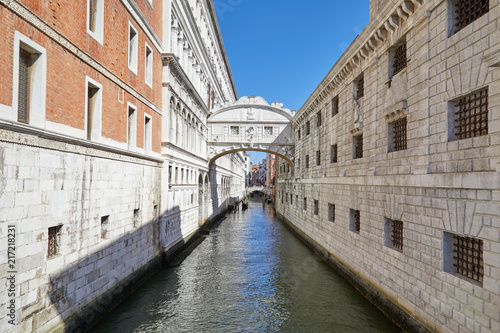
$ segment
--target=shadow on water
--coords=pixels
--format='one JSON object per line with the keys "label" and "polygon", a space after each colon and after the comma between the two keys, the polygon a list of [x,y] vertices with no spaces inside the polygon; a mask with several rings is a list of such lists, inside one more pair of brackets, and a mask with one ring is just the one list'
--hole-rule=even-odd
{"label": "shadow on water", "polygon": [[256,198],[250,202],[249,210],[227,213],[224,220],[214,224],[205,240],[178,266],[163,269],[100,323],[92,332],[100,332],[400,332],[396,327],[287,229],[282,223],[275,219],[270,205],[263,203],[261,198]]}

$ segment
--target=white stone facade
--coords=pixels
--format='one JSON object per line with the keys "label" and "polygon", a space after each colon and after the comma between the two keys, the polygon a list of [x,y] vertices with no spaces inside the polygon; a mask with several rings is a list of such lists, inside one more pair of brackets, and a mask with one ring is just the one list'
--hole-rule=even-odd
{"label": "white stone facade", "polygon": [[[499,1],[489,1],[487,12],[457,32],[455,25],[455,1],[419,1],[372,1],[371,21],[346,51],[293,119],[296,147],[296,166],[289,171],[283,160],[279,162],[279,182],[276,200],[277,211],[336,262],[355,275],[391,303],[413,317],[432,332],[500,332],[500,74]],[[458,139],[456,124],[457,101],[487,90],[487,105],[483,116],[487,121],[487,131],[473,137]],[[454,265],[454,236],[467,237],[482,243],[482,270],[477,281],[458,274]],[[398,120],[406,120],[406,136],[404,149],[395,149],[395,125]],[[395,49],[406,42],[407,65],[394,75]],[[402,250],[395,245],[393,226],[402,220]],[[361,156],[356,154],[357,139],[362,139]],[[473,264],[471,270],[479,273],[479,265]],[[358,82],[365,82],[360,93]]]}

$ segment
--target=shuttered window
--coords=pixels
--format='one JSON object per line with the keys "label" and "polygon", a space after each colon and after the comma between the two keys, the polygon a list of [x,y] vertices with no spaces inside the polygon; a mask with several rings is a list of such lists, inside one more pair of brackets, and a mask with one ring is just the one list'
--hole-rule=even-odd
{"label": "shuttered window", "polygon": [[29,121],[29,114],[30,92],[30,77],[31,57],[30,53],[20,48],[19,59],[19,82],[18,105],[18,121],[26,123],[30,122]]}

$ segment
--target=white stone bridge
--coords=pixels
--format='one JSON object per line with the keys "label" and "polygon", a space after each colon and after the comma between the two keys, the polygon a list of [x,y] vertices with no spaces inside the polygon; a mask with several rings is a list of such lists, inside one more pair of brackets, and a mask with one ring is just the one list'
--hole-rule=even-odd
{"label": "white stone bridge", "polygon": [[227,105],[211,114],[207,121],[208,131],[208,155],[211,165],[218,157],[239,151],[261,151],[277,155],[283,158],[293,167],[295,150],[293,131],[291,121],[293,114],[289,109],[285,109],[281,103],[277,102],[270,105],[261,97],[245,96],[232,105]]}
{"label": "white stone bridge", "polygon": [[254,192],[258,191],[268,195],[271,195],[272,193],[271,189],[267,187],[261,186],[251,186],[246,189],[246,193],[247,195],[253,192]]}

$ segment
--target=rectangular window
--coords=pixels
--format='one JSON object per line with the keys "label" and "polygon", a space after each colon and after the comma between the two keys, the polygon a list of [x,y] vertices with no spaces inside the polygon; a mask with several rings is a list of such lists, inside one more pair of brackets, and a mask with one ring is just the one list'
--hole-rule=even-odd
{"label": "rectangular window", "polygon": [[140,209],[134,209],[133,214],[133,225],[135,228],[139,227],[141,222],[140,219]]}
{"label": "rectangular window", "polygon": [[42,47],[19,32],[15,30],[14,37],[13,72],[12,107],[14,113],[11,120],[33,125],[40,127],[44,127],[46,118],[46,75],[47,63],[46,50]]}
{"label": "rectangular window", "polygon": [[335,220],[335,205],[330,203],[328,205],[328,220],[332,222],[336,221]]}
{"label": "rectangular window", "polygon": [[361,133],[360,135],[354,136],[353,139],[354,149],[353,154],[354,152],[353,157],[354,159],[358,159],[363,157],[363,136]]}
{"label": "rectangular window", "polygon": [[338,114],[339,110],[339,100],[338,96],[337,96],[333,98],[331,104],[331,115],[332,117]]}
{"label": "rectangular window", "polygon": [[452,10],[455,16],[455,26],[454,31],[455,33],[459,31],[485,14],[489,12],[489,0],[454,0],[454,7]]}
{"label": "rectangular window", "polygon": [[130,70],[136,74],[137,74],[138,62],[138,35],[137,31],[129,21],[129,30],[128,51],[128,66]]}
{"label": "rectangular window", "polygon": [[86,82],[87,89],[86,92],[86,134],[87,140],[98,140],[100,137],[101,122],[102,104],[102,86],[96,82],[87,77]]}
{"label": "rectangular window", "polygon": [[364,76],[362,73],[355,81],[355,86],[356,100],[357,100],[361,99],[364,95]]}
{"label": "rectangular window", "polygon": [[50,258],[55,256],[59,254],[60,250],[60,238],[61,234],[62,226],[54,226],[48,228],[48,248],[47,257]]}
{"label": "rectangular window", "polygon": [[306,124],[306,130],[305,128],[306,134],[307,135],[311,134],[310,133],[310,122],[309,120]]}
{"label": "rectangular window", "polygon": [[406,42],[404,42],[394,48],[392,61],[393,61],[392,68],[393,72],[392,76],[396,75],[398,73],[407,67],[407,46]]}
{"label": "rectangular window", "polygon": [[350,224],[349,224],[351,232],[352,231],[358,233],[360,232],[360,211],[358,210],[350,209]]}
{"label": "rectangular window", "polygon": [[172,175],[173,169],[172,171],[172,166],[169,166],[169,172],[168,174],[169,184],[172,184]]}
{"label": "rectangular window", "polygon": [[145,114],[144,133],[144,137],[145,135],[144,142],[144,148],[146,153],[147,153],[151,152],[152,148],[152,119],[150,116],[146,115]]}
{"label": "rectangular window", "polygon": [[296,195],[295,197],[295,201],[298,208],[300,204],[298,199],[298,195]]}
{"label": "rectangular window", "polygon": [[318,167],[321,163],[321,153],[318,149],[318,151],[316,151],[316,164]]}
{"label": "rectangular window", "polygon": [[337,144],[333,145],[331,145],[330,154],[331,155],[330,162],[333,163],[337,163],[338,159],[338,151]]}
{"label": "rectangular window", "polygon": [[152,50],[147,43],[145,46],[145,80],[146,84],[152,87],[153,77],[153,54]]}
{"label": "rectangular window", "polygon": [[290,194],[290,205],[293,205],[293,194]]}
{"label": "rectangular window", "polygon": [[175,169],[175,177],[174,182],[177,183],[179,178],[178,179],[179,175],[179,169],[177,166]]}
{"label": "rectangular window", "polygon": [[476,282],[482,283],[484,274],[483,249],[483,240],[471,237],[457,235],[445,232],[444,234],[445,248],[445,269],[446,271],[455,273],[460,276]]}
{"label": "rectangular window", "polygon": [[390,141],[389,152],[396,151],[407,150],[407,121],[406,117],[403,118],[389,124],[389,137]]}
{"label": "rectangular window", "polygon": [[298,140],[301,140],[301,131],[300,128],[297,132]]}
{"label": "rectangular window", "polygon": [[305,168],[309,168],[309,155],[306,155],[305,164]]}
{"label": "rectangular window", "polygon": [[131,104],[128,103],[128,108],[127,129],[127,139],[128,149],[130,150],[134,150],[137,146],[136,140],[137,136],[137,116],[136,107]]}
{"label": "rectangular window", "polygon": [[237,126],[231,126],[230,129],[231,135],[239,135],[239,127]]}
{"label": "rectangular window", "polygon": [[384,224],[384,234],[385,236],[384,245],[392,248],[400,252],[404,251],[403,250],[403,222],[398,220],[394,220],[386,218]]}
{"label": "rectangular window", "polygon": [[103,3],[104,5],[104,0],[87,0],[87,32],[95,39],[101,44],[103,44],[103,20],[104,16],[103,14],[104,8]]}
{"label": "rectangular window", "polygon": [[265,126],[264,129],[264,134],[267,135],[273,135],[273,127],[267,126]]}
{"label": "rectangular window", "polygon": [[313,205],[314,215],[318,215],[319,213],[319,202],[318,200],[314,200]]}
{"label": "rectangular window", "polygon": [[101,219],[101,239],[105,239],[109,237],[110,227],[109,219],[109,215],[105,216],[102,216]]}
{"label": "rectangular window", "polygon": [[30,94],[31,96],[30,89],[31,66],[32,64],[31,55],[32,54],[23,49],[19,49],[19,64],[18,103],[18,121],[20,122],[29,123],[29,116]]}
{"label": "rectangular window", "polygon": [[308,198],[304,197],[303,202],[303,210],[307,210],[307,199]]}
{"label": "rectangular window", "polygon": [[317,127],[320,127],[322,124],[322,116],[321,111],[317,113]]}
{"label": "rectangular window", "polygon": [[454,107],[451,108],[453,113],[455,113],[449,116],[454,118],[454,129],[452,139],[462,139],[480,136],[488,134],[488,88],[481,90],[460,98],[454,102]]}

